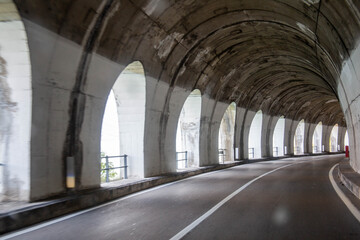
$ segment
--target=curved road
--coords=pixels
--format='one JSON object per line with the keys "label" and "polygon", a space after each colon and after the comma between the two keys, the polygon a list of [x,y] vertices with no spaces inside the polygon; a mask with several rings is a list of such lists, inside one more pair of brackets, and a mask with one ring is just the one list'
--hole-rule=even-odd
{"label": "curved road", "polygon": [[334,190],[329,179],[329,171],[331,167],[342,159],[343,155],[306,157],[249,164],[200,175],[138,193],[92,209],[84,211],[48,222],[35,228],[29,228],[23,232],[14,233],[3,236],[4,239],[134,239],[247,239],[360,239],[360,224],[343,203]]}

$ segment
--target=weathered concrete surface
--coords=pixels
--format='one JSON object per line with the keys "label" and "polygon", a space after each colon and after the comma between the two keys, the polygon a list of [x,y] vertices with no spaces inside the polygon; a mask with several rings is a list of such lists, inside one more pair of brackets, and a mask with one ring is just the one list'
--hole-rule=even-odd
{"label": "weathered concrete surface", "polygon": [[340,178],[343,183],[356,197],[360,199],[360,175],[354,171],[351,167],[348,159],[344,160],[339,163],[338,174]]}
{"label": "weathered concrete surface", "polygon": [[18,200],[25,201],[29,200],[30,192],[30,142],[32,110],[32,77],[30,60],[25,28],[17,11],[16,7],[12,1],[1,1],[0,4],[0,200],[9,201]]}
{"label": "weathered concrete surface", "polygon": [[134,61],[139,61],[143,64],[146,80],[146,98],[143,152],[144,158],[144,176],[152,176],[175,171],[177,166],[174,160],[176,128],[180,112],[188,94],[198,88],[202,94],[199,153],[199,165],[203,166],[216,163],[218,159],[218,126],[224,111],[223,107],[235,101],[238,109],[245,109],[244,119],[238,119],[235,143],[240,149],[240,159],[248,158],[247,128],[252,119],[251,114],[260,110],[269,117],[285,116],[285,143],[288,154],[293,154],[293,138],[297,122],[304,119],[307,124],[316,124],[320,121],[327,126],[338,124],[342,127],[348,127],[351,153],[351,165],[355,171],[360,172],[360,144],[356,142],[360,134],[360,81],[359,77],[360,51],[359,45],[360,27],[359,7],[355,1],[261,1],[253,0],[231,1],[204,0],[194,1],[136,1],[124,0],[54,1],[38,0],[28,1],[14,0],[24,23],[29,45],[32,75],[32,118],[27,123],[31,129],[30,149],[26,164],[30,165],[30,199],[35,200],[65,192],[65,158],[73,155],[76,163],[76,191],[99,187],[100,128],[107,95],[121,71]]}

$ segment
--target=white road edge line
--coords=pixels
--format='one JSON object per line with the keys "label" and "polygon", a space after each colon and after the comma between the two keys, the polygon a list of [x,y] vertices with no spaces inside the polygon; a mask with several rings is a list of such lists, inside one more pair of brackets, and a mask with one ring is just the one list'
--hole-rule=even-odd
{"label": "white road edge line", "polygon": [[335,191],[343,202],[347,207],[356,219],[360,222],[360,213],[359,211],[348,198],[338,186],[335,181],[333,177],[333,171],[338,164],[336,164],[330,169],[329,174],[329,178],[332,185]]}
{"label": "white road edge line", "polygon": [[[23,234],[27,233],[58,223],[85,213],[104,207],[136,196],[149,192],[168,186],[202,176],[210,175],[219,172],[225,171],[229,169],[230,168],[224,168],[226,169],[222,169],[196,175],[183,179],[153,187],[149,189],[143,190],[139,192],[131,194],[127,196],[117,199],[111,201],[91,208],[84,210],[83,210],[57,218],[53,220],[49,220],[42,223],[39,223],[31,227],[28,227],[22,230],[20,230],[4,234],[3,236],[0,236],[0,240],[4,240],[16,237]],[[243,166],[245,165],[237,165],[239,166],[235,166],[233,167]]]}
{"label": "white road edge line", "polygon": [[[165,184],[150,188],[150,189],[139,191],[141,192],[134,193],[124,197],[117,199],[111,201],[85,210],[83,210],[70,214],[51,220],[46,221],[42,223],[35,224],[34,226],[24,228],[23,230],[13,231],[15,232],[5,233],[4,235],[0,236],[0,240],[4,240],[19,236],[23,234],[27,233],[58,223],[85,213],[107,206],[139,195],[159,189],[167,186],[185,181],[195,178],[212,174],[230,169],[231,168],[222,169],[205,173],[200,174],[183,179]],[[282,160],[289,161],[294,161],[302,158],[286,158]],[[234,167],[246,166],[247,164],[235,166]],[[304,162],[304,161],[292,164],[289,164],[292,165]],[[262,162],[258,162],[259,164],[264,163]],[[279,162],[276,159],[275,162]]]}
{"label": "white road edge line", "polygon": [[295,163],[294,163],[283,166],[270,171],[263,174],[246,183],[246,184],[236,190],[221,201],[193,222],[186,227],[181,231],[171,238],[170,240],[178,240],[185,236],[188,233],[197,226],[203,221],[211,215],[222,206],[231,199],[250,185],[256,181],[274,172],[284,168],[292,166],[298,164],[303,163],[303,161]]}

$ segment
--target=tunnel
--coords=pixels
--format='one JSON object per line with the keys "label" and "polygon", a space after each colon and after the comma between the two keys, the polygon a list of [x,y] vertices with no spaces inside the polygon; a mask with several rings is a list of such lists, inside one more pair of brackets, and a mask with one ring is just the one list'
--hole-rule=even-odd
{"label": "tunnel", "polygon": [[[157,186],[161,186],[197,176],[216,176],[212,172],[254,168],[236,175],[243,177],[260,166],[266,167],[291,161],[295,164],[312,159],[338,163],[336,177],[357,201],[360,196],[360,98],[360,2],[355,0],[223,0],[148,0],[144,1],[124,0],[2,0],[0,4],[0,179],[0,234],[6,233],[102,204]],[[281,205],[273,216],[274,225],[288,221]],[[261,172],[249,183],[255,186],[258,178],[269,177],[267,173]],[[203,238],[194,229],[193,235],[184,235],[194,239]],[[212,185],[221,188],[224,174]],[[280,168],[274,172],[290,171],[290,167]],[[29,209],[39,208],[41,213],[34,214]],[[158,201],[173,197],[164,194]],[[175,194],[180,194],[180,188],[171,190]],[[188,202],[182,194],[179,201]],[[225,234],[224,239],[235,239]]]}

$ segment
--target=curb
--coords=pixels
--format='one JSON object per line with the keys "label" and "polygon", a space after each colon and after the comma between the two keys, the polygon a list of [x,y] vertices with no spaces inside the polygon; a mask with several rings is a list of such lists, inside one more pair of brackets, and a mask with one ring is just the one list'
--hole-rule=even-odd
{"label": "curb", "polygon": [[209,166],[199,169],[164,175],[150,178],[150,179],[139,180],[139,182],[131,183],[117,187],[106,187],[80,192],[75,195],[47,201],[48,202],[34,206],[26,207],[8,212],[9,213],[0,214],[0,234],[3,234],[38,223],[81,210],[99,205],[119,198],[131,194],[157,186],[187,178],[193,176],[208,172],[220,170],[243,164],[243,162],[235,162],[233,163]]}
{"label": "curb", "polygon": [[360,174],[354,171],[350,165],[350,164],[348,159],[343,159],[339,164],[339,168],[338,175],[340,179],[344,184],[356,197],[360,199]]}

